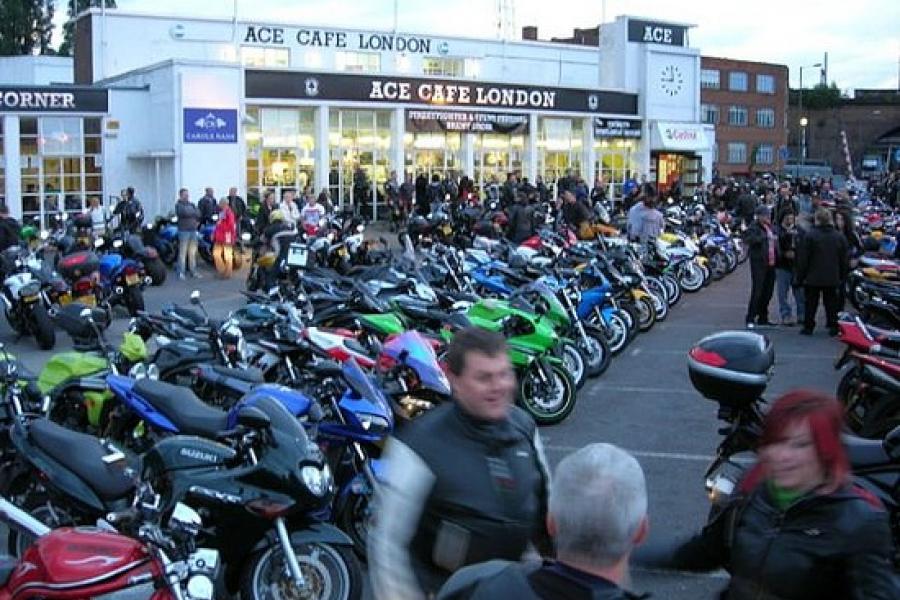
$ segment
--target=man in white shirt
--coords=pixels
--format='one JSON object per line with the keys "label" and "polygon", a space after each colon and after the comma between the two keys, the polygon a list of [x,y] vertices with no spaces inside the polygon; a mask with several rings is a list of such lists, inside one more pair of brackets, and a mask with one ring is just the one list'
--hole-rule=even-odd
{"label": "man in white shirt", "polygon": [[300,220],[301,217],[299,208],[295,200],[295,191],[291,190],[284,191],[282,202],[280,208],[283,214],[284,222],[292,227],[296,226]]}
{"label": "man in white shirt", "polygon": [[307,232],[314,232],[319,229],[320,221],[326,216],[326,211],[323,205],[319,203],[313,194],[309,194],[306,199],[306,203],[300,212],[300,223]]}

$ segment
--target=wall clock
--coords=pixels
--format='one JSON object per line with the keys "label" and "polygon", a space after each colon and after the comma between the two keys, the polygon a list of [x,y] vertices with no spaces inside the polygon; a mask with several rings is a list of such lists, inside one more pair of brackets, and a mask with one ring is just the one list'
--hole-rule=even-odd
{"label": "wall clock", "polygon": [[662,69],[660,79],[660,86],[663,92],[671,96],[675,96],[682,90],[684,82],[683,74],[677,66],[671,65],[667,65]]}

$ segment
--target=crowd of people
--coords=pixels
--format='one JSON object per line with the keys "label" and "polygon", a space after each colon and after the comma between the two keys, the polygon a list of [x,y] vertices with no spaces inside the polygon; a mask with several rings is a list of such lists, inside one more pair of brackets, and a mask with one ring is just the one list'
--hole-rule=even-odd
{"label": "crowd of people", "polygon": [[484,600],[497,598],[586,600],[639,598],[629,591],[629,563],[648,567],[698,571],[728,570],[732,576],[725,596],[731,600],[758,599],[888,600],[898,597],[897,575],[891,564],[892,544],[887,513],[871,495],[854,485],[841,441],[842,411],[836,399],[809,391],[794,391],[777,400],[765,417],[756,468],[752,468],[729,503],[696,535],[687,539],[649,538],[648,501],[644,473],[636,460],[624,450],[608,444],[592,444],[564,458],[551,476],[535,423],[513,404],[515,378],[502,334],[474,328],[456,333],[446,358],[454,401],[427,413],[388,441],[384,457],[385,478],[379,490],[369,542],[369,565],[376,599]]}

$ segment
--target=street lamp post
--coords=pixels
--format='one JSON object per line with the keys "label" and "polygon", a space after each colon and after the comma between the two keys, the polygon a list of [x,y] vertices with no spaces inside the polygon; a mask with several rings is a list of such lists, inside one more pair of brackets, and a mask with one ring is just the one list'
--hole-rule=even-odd
{"label": "street lamp post", "polygon": [[799,83],[798,106],[798,111],[801,117],[800,121],[801,131],[801,165],[804,165],[806,160],[806,127],[808,122],[807,118],[803,115],[803,70],[806,68],[820,68],[823,63],[817,63],[810,65],[799,67]]}

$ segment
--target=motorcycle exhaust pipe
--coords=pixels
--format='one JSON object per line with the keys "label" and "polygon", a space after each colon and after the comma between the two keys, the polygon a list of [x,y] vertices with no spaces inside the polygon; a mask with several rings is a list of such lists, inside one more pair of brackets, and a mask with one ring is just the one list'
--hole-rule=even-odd
{"label": "motorcycle exhaust pipe", "polygon": [[20,530],[22,530],[36,537],[40,537],[49,533],[52,530],[48,526],[33,517],[4,498],[0,497],[0,519],[10,525]]}

